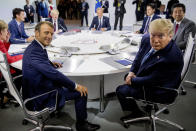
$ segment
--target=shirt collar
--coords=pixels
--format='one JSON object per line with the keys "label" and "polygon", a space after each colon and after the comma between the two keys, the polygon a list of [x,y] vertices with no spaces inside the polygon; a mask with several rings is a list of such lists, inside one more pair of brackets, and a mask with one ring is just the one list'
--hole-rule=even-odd
{"label": "shirt collar", "polygon": [[182,20],[178,22],[175,20],[174,22],[175,24],[179,24],[180,25],[184,18],[184,16]]}
{"label": "shirt collar", "polygon": [[23,22],[19,22],[15,19],[16,22],[18,26]]}
{"label": "shirt collar", "polygon": [[41,46],[43,50],[47,48],[41,44],[37,39],[35,39],[40,46]]}

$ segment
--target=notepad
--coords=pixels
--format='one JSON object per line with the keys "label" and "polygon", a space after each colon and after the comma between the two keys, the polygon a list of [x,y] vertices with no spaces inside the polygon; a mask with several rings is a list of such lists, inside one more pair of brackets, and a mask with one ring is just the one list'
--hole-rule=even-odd
{"label": "notepad", "polygon": [[125,59],[121,60],[116,60],[114,61],[122,65],[127,66],[132,64],[134,62],[132,60],[128,60]]}

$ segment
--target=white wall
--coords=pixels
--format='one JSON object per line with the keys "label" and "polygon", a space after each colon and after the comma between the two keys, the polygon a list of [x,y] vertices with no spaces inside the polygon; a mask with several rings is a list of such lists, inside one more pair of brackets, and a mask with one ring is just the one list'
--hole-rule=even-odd
{"label": "white wall", "polygon": [[[12,18],[12,10],[15,8],[20,8],[24,9],[24,4],[25,6],[26,2],[25,0],[0,0],[1,1],[0,4],[0,13],[1,11],[0,15],[0,19],[1,19],[8,23]],[[35,0],[30,0],[30,3],[34,6],[35,6],[34,3]],[[56,7],[56,0],[53,0],[53,3]]]}

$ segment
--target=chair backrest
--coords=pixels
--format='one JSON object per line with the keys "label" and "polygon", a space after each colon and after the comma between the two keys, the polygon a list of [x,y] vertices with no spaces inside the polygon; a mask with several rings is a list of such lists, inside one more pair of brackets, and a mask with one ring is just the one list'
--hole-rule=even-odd
{"label": "chair backrest", "polygon": [[184,64],[183,69],[181,75],[181,76],[182,81],[185,77],[187,73],[193,57],[194,53],[195,43],[195,39],[193,38],[191,32],[189,35],[189,38],[187,42],[186,48],[184,54]]}
{"label": "chair backrest", "polygon": [[23,106],[23,101],[21,96],[14,84],[13,81],[13,79],[10,72],[9,63],[8,65],[6,54],[5,54],[0,51],[0,70],[8,86],[9,91],[11,95],[15,98],[22,108]]}

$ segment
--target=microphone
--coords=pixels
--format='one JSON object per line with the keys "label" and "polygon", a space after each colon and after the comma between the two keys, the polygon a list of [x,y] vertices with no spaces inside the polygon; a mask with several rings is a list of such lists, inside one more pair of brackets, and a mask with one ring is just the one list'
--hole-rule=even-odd
{"label": "microphone", "polygon": [[67,28],[66,30],[60,23],[59,26],[64,30],[62,31],[67,32]]}

